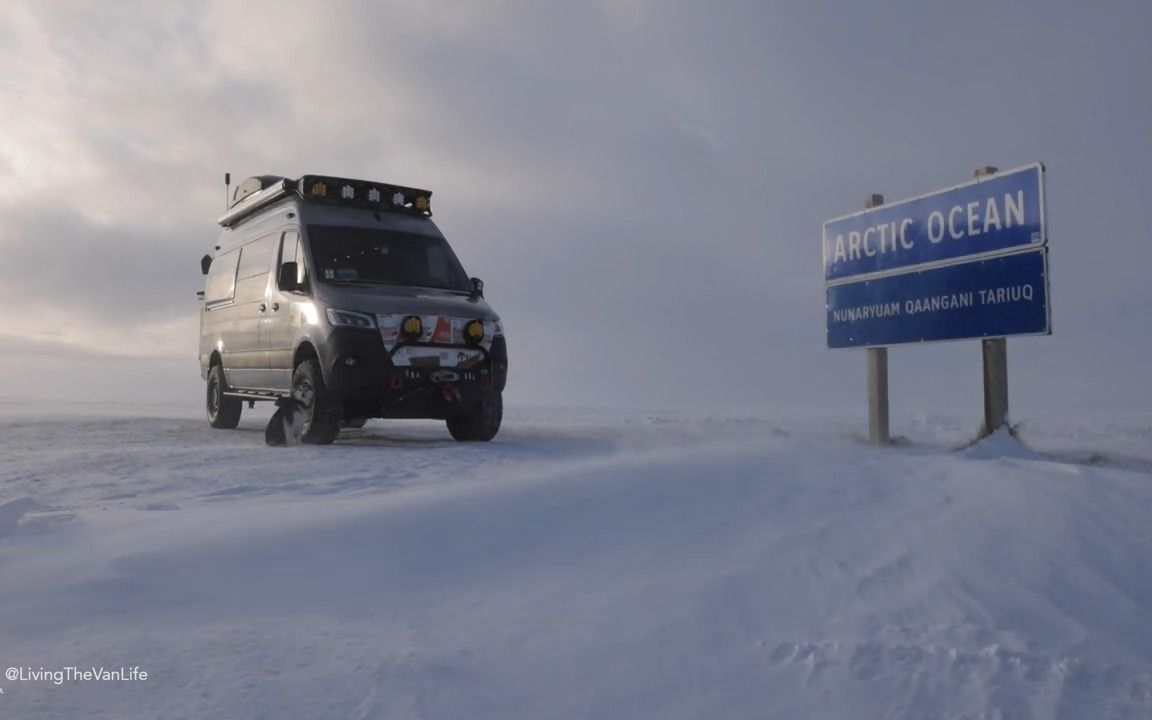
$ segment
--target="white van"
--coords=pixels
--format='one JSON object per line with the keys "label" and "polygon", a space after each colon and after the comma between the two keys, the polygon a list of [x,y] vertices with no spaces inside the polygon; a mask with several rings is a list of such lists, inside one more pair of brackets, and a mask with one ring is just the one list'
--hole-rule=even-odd
{"label": "white van", "polygon": [[468,276],[431,217],[429,191],[375,182],[311,175],[294,180],[276,176],[252,177],[236,187],[227,213],[218,220],[223,229],[214,252],[201,260],[206,282],[202,296],[199,353],[209,423],[216,428],[236,428],[244,403],[292,397],[303,416],[301,441],[320,444],[333,443],[342,426],[358,426],[371,417],[444,419],[453,438],[463,441],[488,441],[497,434],[502,418],[502,394],[507,378],[507,350],[501,321],[484,299],[482,281]]}

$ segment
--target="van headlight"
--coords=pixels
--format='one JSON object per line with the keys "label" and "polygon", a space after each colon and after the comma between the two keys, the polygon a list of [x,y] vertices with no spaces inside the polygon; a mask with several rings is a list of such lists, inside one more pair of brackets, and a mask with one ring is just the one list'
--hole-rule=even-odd
{"label": "van headlight", "polygon": [[328,308],[326,314],[331,324],[336,327],[351,327],[365,329],[374,329],[376,326],[376,321],[373,315],[352,311]]}

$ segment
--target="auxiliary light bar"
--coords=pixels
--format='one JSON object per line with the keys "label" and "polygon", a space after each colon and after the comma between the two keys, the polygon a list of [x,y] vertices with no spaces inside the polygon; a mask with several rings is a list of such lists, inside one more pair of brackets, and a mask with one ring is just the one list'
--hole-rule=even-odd
{"label": "auxiliary light bar", "polygon": [[431,216],[430,203],[431,191],[370,181],[311,175],[305,175],[298,180],[296,188],[301,197],[308,201],[367,209],[382,209],[407,211]]}
{"label": "auxiliary light bar", "polygon": [[267,183],[262,189],[251,193],[234,203],[230,210],[218,219],[218,224],[227,227],[237,223],[263,207],[279,200],[294,192],[306,201],[335,206],[374,210],[398,211],[426,216],[431,216],[430,201],[431,192],[427,190],[376,182],[316,175],[306,175],[297,180],[267,176],[259,179]]}

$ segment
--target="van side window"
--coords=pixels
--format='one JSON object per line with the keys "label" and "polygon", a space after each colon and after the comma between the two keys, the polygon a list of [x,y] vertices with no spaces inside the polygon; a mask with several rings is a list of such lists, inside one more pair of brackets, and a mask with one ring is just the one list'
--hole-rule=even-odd
{"label": "van side window", "polygon": [[275,235],[268,235],[243,246],[236,278],[242,280],[263,274],[267,274],[270,270],[272,252],[275,247]]}
{"label": "van side window", "polygon": [[[281,242],[280,259],[280,265],[292,262],[297,262],[297,282],[303,282],[304,275],[303,254],[300,250],[300,243],[299,232],[295,230],[284,231]],[[279,271],[276,276],[279,277]]]}
{"label": "van side window", "polygon": [[222,254],[215,258],[211,264],[206,282],[205,293],[205,304],[210,305],[231,301],[234,297],[237,269],[240,252],[237,248]]}

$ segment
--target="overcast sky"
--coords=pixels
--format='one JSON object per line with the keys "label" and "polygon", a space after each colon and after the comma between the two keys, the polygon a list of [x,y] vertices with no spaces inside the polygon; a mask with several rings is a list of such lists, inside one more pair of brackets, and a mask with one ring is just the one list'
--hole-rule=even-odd
{"label": "overcast sky", "polygon": [[[199,258],[213,246],[224,197],[222,175],[327,173],[429,187],[437,221],[506,324],[511,356],[509,402],[744,410],[806,404],[864,408],[864,351],[825,349],[821,233],[822,221],[858,210],[869,192],[895,200],[965,181],[981,165],[1047,164],[1054,336],[1009,340],[1013,415],[1053,408],[1146,410],[1152,405],[1150,292],[1152,288],[1152,4],[1146,0],[969,2],[684,2],[636,0],[485,2],[7,2],[0,6],[0,297],[0,396],[201,403],[197,348]],[[906,407],[980,415],[979,342],[895,348],[890,355],[894,412]]]}

